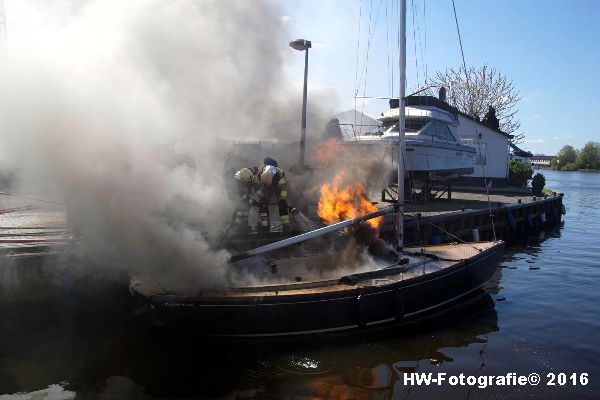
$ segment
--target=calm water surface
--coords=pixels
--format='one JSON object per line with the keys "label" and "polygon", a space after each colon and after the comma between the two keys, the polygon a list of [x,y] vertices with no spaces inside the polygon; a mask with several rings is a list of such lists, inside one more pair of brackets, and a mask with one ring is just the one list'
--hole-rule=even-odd
{"label": "calm water surface", "polygon": [[[565,193],[566,216],[562,227],[531,239],[522,246],[508,248],[502,260],[495,281],[491,283],[486,294],[425,325],[374,332],[367,337],[322,338],[300,343],[206,343],[204,339],[185,336],[181,333],[159,334],[149,332],[134,322],[126,306],[119,312],[97,310],[91,304],[88,318],[73,320],[65,310],[44,306],[34,323],[28,315],[2,314],[0,333],[0,399],[39,399],[88,398],[112,399],[195,398],[253,399],[274,398],[307,399],[547,398],[600,398],[600,227],[600,173],[588,173],[545,171],[548,187]],[[403,386],[402,373],[413,371],[473,375],[498,375],[539,373],[543,381],[537,386],[504,387],[416,386]],[[589,373],[588,385],[546,386],[547,373]]]}

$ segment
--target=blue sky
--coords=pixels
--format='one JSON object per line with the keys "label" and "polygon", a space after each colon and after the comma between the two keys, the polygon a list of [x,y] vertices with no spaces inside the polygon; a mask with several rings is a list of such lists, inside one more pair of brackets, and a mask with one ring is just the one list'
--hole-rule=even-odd
{"label": "blue sky", "polygon": [[[467,66],[480,66],[486,63],[495,67],[514,82],[523,97],[518,105],[521,130],[527,137],[522,146],[535,153],[555,154],[565,143],[580,148],[588,141],[600,141],[600,134],[592,120],[600,105],[600,1],[503,0],[499,1],[455,0]],[[334,107],[339,111],[353,108],[356,86],[357,52],[359,56],[359,76],[365,63],[366,48],[370,29],[372,36],[367,64],[366,91],[363,79],[358,93],[370,96],[390,96],[391,69],[388,65],[388,54],[393,65],[394,95],[398,94],[397,27],[397,0],[307,0],[292,2],[282,0],[283,20],[292,38],[305,38],[313,41],[309,62],[309,90],[330,97]],[[423,84],[425,68],[430,76],[438,70],[460,66],[461,59],[451,0],[407,0],[407,83],[409,91]],[[303,57],[290,48],[287,71],[291,79],[302,81]],[[358,108],[374,116],[388,106],[385,100],[358,101]],[[359,37],[359,14],[362,3],[362,14]],[[373,24],[379,7],[377,25]],[[413,25],[413,3],[416,21]]]}

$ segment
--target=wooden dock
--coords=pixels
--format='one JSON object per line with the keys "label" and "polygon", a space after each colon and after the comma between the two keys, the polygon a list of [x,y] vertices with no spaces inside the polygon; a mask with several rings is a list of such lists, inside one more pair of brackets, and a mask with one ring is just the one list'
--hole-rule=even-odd
{"label": "wooden dock", "polygon": [[[510,242],[540,230],[552,228],[560,223],[563,206],[561,193],[555,193],[541,197],[534,197],[525,192],[497,191],[488,195],[471,189],[454,189],[451,199],[440,199],[425,201],[407,202],[405,209],[405,236],[404,241],[406,245],[433,244],[461,241],[491,240],[495,237]],[[0,204],[0,254],[31,253],[60,248],[70,243],[72,237],[67,225],[66,209],[59,202],[51,201],[47,202],[2,196]],[[395,219],[393,215],[387,215],[379,229],[383,238],[393,236],[394,223]],[[274,235],[274,240],[278,240],[280,235]]]}
{"label": "wooden dock", "polygon": [[67,224],[66,214],[64,205],[58,200],[50,197],[43,198],[24,196],[0,195],[0,254],[28,253],[35,254],[51,247],[63,246],[70,241],[71,237]]}
{"label": "wooden dock", "polygon": [[[493,240],[495,232],[495,238],[504,240],[510,243],[541,230],[551,229],[560,223],[563,210],[563,193],[555,193],[539,197],[531,196],[528,192],[520,191],[512,192],[507,190],[488,194],[471,190],[455,190],[452,194],[452,199],[439,199],[432,201],[405,205],[405,234],[404,241],[406,245],[433,244],[462,241]],[[383,236],[390,234],[394,223],[393,218],[387,217],[381,229]]]}

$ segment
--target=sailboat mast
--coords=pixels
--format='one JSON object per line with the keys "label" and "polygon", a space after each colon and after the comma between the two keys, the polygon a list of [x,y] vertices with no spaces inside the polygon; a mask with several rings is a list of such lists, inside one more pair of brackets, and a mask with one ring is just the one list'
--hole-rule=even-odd
{"label": "sailboat mast", "polygon": [[403,222],[404,202],[404,180],[405,170],[404,165],[405,129],[405,92],[406,70],[406,0],[400,0],[399,15],[399,108],[398,128],[399,133],[398,150],[398,203],[399,205],[397,217],[397,242],[397,246],[400,250],[403,246],[403,236],[404,226]]}

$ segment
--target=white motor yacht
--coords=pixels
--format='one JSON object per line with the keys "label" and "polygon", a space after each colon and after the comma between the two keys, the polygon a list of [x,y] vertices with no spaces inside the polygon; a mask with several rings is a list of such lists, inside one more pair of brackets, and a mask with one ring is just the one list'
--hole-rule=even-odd
{"label": "white motor yacht", "polygon": [[[458,126],[458,117],[452,108],[434,97],[426,96],[407,97],[407,103],[412,105],[406,107],[405,142],[406,151],[404,163],[406,171],[434,173],[438,177],[472,174],[476,161],[476,148],[458,142],[450,127]],[[381,125],[370,132],[352,137],[346,138],[347,142],[359,145],[373,145],[381,151],[380,147],[383,143],[387,149],[390,143],[397,145],[398,141],[398,110],[397,106],[383,113],[377,118]],[[389,102],[393,107],[398,102],[393,100]]]}

